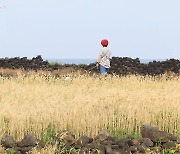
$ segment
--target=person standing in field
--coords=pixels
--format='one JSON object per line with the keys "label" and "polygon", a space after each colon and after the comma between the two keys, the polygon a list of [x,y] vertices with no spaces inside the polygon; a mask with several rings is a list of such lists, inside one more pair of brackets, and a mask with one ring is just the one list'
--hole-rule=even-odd
{"label": "person standing in field", "polygon": [[109,48],[108,47],[109,42],[107,41],[109,40],[105,39],[101,41],[101,45],[104,47],[102,48],[98,58],[96,66],[100,69],[100,74],[107,74],[109,70],[110,66],[110,62],[111,54],[112,54]]}

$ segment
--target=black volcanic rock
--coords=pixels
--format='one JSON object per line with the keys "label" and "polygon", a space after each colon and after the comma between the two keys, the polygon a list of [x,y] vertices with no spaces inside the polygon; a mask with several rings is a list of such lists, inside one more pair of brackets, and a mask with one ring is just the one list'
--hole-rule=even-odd
{"label": "black volcanic rock", "polygon": [[[112,57],[111,62],[111,68],[109,69],[109,73],[111,74],[124,75],[122,76],[132,74],[146,76],[144,75],[149,75],[154,76],[163,74],[169,71],[178,75],[180,75],[180,61],[175,59],[171,59],[164,61],[155,61],[155,60],[146,64],[140,62],[139,58],[135,58],[135,59],[128,57]],[[39,55],[36,57],[31,58],[33,59],[29,59],[26,57],[18,58],[20,57],[10,58],[0,58],[0,68],[20,69],[29,70],[49,70],[47,71],[59,70],[69,68],[71,68],[76,71],[79,70],[84,70],[85,72],[98,73],[99,73],[99,71],[96,67],[96,63],[92,63],[88,65],[82,64],[77,65],[75,64],[66,64],[62,65],[57,63],[58,64],[51,64],[47,61],[44,61],[42,57]]]}

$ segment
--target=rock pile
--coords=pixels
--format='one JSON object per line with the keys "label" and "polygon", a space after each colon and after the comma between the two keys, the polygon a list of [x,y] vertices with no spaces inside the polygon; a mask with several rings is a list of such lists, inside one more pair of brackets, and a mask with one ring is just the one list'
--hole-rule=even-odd
{"label": "rock pile", "polygon": [[50,67],[50,64],[46,61],[44,61],[40,55],[36,57],[34,57],[31,59],[27,59],[27,57],[19,58],[20,57],[10,58],[3,58],[5,59],[1,58],[0,61],[0,67],[2,68],[17,69],[24,69],[26,70],[31,69],[33,70],[46,69]]}
{"label": "rock pile", "polygon": [[[112,57],[111,63],[110,74],[126,75],[130,74],[143,75],[143,76],[147,75],[151,75],[153,76],[163,74],[168,71],[172,72],[178,75],[180,75],[180,62],[179,60],[171,59],[164,61],[153,61],[146,64],[140,62],[139,58],[134,59],[127,57]],[[51,64],[47,61],[44,61],[41,56],[38,56],[31,59],[27,59],[27,57],[20,58],[18,57],[13,58],[9,59],[8,58],[2,59],[0,59],[0,68],[20,69],[29,70],[48,70],[50,71],[67,68],[72,68],[75,70],[84,70],[88,72],[97,73],[100,71],[96,68],[96,63],[92,63],[88,65],[82,64],[78,65],[72,64],[66,64],[62,65],[58,64]]]}
{"label": "rock pile", "polygon": [[23,154],[27,154],[27,152],[29,152],[32,148],[36,147],[40,148],[44,148],[45,144],[40,140],[37,139],[31,134],[26,135],[20,142],[16,142],[13,137],[7,134],[4,134],[1,139],[1,145],[6,149],[8,153]]}
{"label": "rock pile", "polygon": [[156,75],[163,74],[167,71],[169,71],[173,72],[177,74],[180,74],[180,62],[179,60],[171,59],[164,61],[156,61],[150,62],[146,64],[142,63],[140,63],[140,61],[138,58],[134,59],[126,57],[123,58],[119,57],[112,57],[111,64],[112,68],[111,66],[110,72],[116,73],[122,75],[132,74],[147,75]]}
{"label": "rock pile", "polygon": [[[119,139],[115,137],[110,136],[106,131],[102,131],[94,138],[86,136],[82,136],[75,140],[75,136],[67,131],[62,131],[58,133],[53,137],[53,141],[49,144],[56,146],[56,154],[60,153],[64,153],[95,154],[99,154],[97,153],[106,154],[130,154],[135,153],[133,154],[146,153],[159,153],[171,151],[175,153],[180,153],[180,141],[174,136],[164,131],[159,131],[155,126],[143,125],[141,133],[143,138],[137,138],[129,137],[125,139]],[[32,147],[38,146],[43,149],[44,144],[31,135],[27,135],[20,143],[16,143],[12,137],[8,135],[4,135],[1,140],[1,143],[5,149],[9,150],[12,149],[18,154],[24,154],[32,149]]]}

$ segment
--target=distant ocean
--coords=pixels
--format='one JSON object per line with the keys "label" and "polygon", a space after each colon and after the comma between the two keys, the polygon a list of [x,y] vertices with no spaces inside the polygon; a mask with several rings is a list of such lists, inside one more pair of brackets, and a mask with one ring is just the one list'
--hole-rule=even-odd
{"label": "distant ocean", "polygon": [[[78,64],[76,65],[81,64],[87,64],[87,65],[91,63],[94,63],[98,60],[96,59],[45,59],[50,63],[57,63],[55,62],[62,64]],[[146,63],[145,64],[150,62],[154,60],[158,61],[162,61],[167,59],[140,59],[141,64],[142,63]]]}

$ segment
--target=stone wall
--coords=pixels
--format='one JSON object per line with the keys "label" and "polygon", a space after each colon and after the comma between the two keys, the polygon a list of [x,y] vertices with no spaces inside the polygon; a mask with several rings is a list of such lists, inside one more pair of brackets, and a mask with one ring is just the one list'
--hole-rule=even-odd
{"label": "stone wall", "polygon": [[[111,62],[111,67],[109,73],[112,74],[114,73],[120,75],[136,74],[141,75],[158,75],[163,74],[168,71],[172,72],[178,75],[180,74],[180,61],[175,59],[169,59],[165,61],[153,61],[146,64],[140,62],[139,58],[134,59],[127,57],[112,57]],[[47,61],[44,61],[41,56],[38,56],[31,59],[27,59],[27,57],[19,58],[20,57],[10,58],[1,58],[0,61],[0,68],[18,69],[29,70],[48,70],[50,71],[67,68],[72,68],[75,70],[85,70],[94,73],[98,73],[99,71],[96,67],[96,63],[92,63],[88,65],[80,64],[81,65],[69,64],[63,64],[65,65],[57,64],[51,64]]]}
{"label": "stone wall", "polygon": [[49,145],[53,146],[56,154],[68,153],[91,154],[141,154],[152,153],[156,154],[163,153],[180,153],[180,140],[175,136],[165,131],[158,130],[156,127],[148,125],[143,125],[141,129],[141,138],[136,138],[129,136],[128,138],[122,139],[112,136],[106,131],[100,131],[98,135],[93,138],[84,135],[76,139],[74,135],[67,131],[60,131],[52,136],[51,140],[46,143],[42,140],[37,139],[36,137],[31,134],[25,135],[24,139],[18,142],[14,140],[13,136],[6,134],[2,135],[0,143],[8,153],[24,154],[29,153],[35,147],[39,148],[43,148]]}

